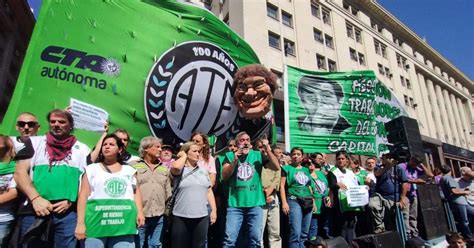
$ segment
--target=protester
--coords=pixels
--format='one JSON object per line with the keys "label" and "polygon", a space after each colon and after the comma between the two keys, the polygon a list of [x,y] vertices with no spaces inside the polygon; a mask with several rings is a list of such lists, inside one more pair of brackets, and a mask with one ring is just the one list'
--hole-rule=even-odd
{"label": "protester", "polygon": [[143,226],[139,228],[139,247],[143,248],[146,240],[147,247],[152,248],[163,246],[161,241],[164,228],[165,217],[164,214],[167,200],[171,195],[171,186],[169,169],[160,162],[159,158],[163,148],[161,139],[151,136],[147,136],[140,141],[139,152],[141,160],[132,166],[137,170],[137,185],[140,190],[143,206],[143,210],[145,218],[145,222]]}
{"label": "protester", "polygon": [[397,227],[395,225],[396,207],[400,207],[404,213],[404,218],[408,218],[408,208],[406,207],[408,203],[407,194],[409,186],[405,172],[398,166],[396,161],[384,155],[382,158],[382,164],[376,168],[374,173],[376,178],[375,194],[369,200],[369,214],[371,218],[373,233],[381,233],[387,230],[393,230]]}
{"label": "protester", "polygon": [[[332,203],[330,199],[330,195],[327,196],[325,202],[321,206],[321,210],[317,217],[317,235],[325,239],[330,239],[332,236],[334,217],[332,206]],[[321,171],[325,177],[327,182],[327,175],[332,166],[326,163],[326,158],[327,158],[326,154],[317,152],[311,155],[315,163],[315,170]],[[312,220],[314,222],[314,214]]]}
{"label": "protester", "polygon": [[[71,114],[65,110],[56,109],[48,113],[47,118],[49,125],[49,132],[44,136],[30,137],[30,140],[20,152],[24,158],[30,157],[30,159],[18,160],[14,177],[20,190],[26,195],[28,202],[21,218],[21,236],[25,235],[28,229],[36,222],[36,224],[52,222],[47,229],[40,229],[39,235],[48,231],[53,240],[47,240],[48,243],[57,247],[75,247],[76,243],[74,236],[74,230],[77,219],[75,204],[77,199],[80,176],[86,165],[86,158],[90,151],[88,147],[79,141],[71,133],[74,128],[74,122]],[[26,247],[37,247],[44,243],[39,237],[33,237],[30,243]]]}
{"label": "protester", "polygon": [[[119,128],[113,132],[122,142],[123,143],[125,148],[121,153],[122,161],[126,164],[132,164],[140,159],[140,158],[131,154],[126,150],[128,147],[130,141],[130,137],[129,133],[125,129],[121,129]],[[104,124],[104,131],[98,141],[96,145],[91,152],[88,158],[88,163],[93,163],[97,161],[99,153],[100,153],[100,148],[104,138],[108,135],[109,123]]]}
{"label": "protester", "polygon": [[461,235],[462,234],[450,232],[446,234],[446,240],[448,244],[448,248],[464,248],[466,247],[466,243]]}
{"label": "protester", "polygon": [[[460,188],[464,190],[468,190],[472,192],[474,192],[474,183],[473,185],[472,181],[474,178],[474,172],[471,168],[467,167],[461,167],[461,178],[458,178],[457,180]],[[474,194],[470,194],[465,196],[468,204],[469,206],[474,207]],[[472,223],[470,220],[470,226],[471,230],[474,230],[474,220]]]}
{"label": "protester", "polygon": [[418,237],[419,232],[417,227],[418,211],[417,185],[424,184],[426,183],[426,179],[433,177],[432,171],[422,163],[422,159],[414,155],[409,159],[408,163],[402,163],[399,165],[404,171],[407,177],[408,181],[410,187],[407,195],[408,199],[408,203],[407,207],[409,210],[409,217],[407,222],[405,217],[405,225],[407,228],[407,235],[408,239]]}
{"label": "protester", "polygon": [[358,208],[350,207],[348,204],[346,191],[350,188],[358,185],[358,179],[350,169],[349,164],[349,155],[344,151],[338,151],[336,154],[336,166],[332,168],[328,174],[328,181],[333,197],[334,212],[335,216],[334,223],[334,236],[342,236],[352,247],[355,236],[355,228],[357,220],[356,217],[356,212],[361,210]]}
{"label": "protester", "polygon": [[162,164],[169,169],[174,161],[175,161],[174,157],[173,150],[172,146],[166,144],[161,146],[160,160],[161,164]]}
{"label": "protester", "polygon": [[11,138],[14,143],[15,151],[18,153],[23,147],[24,149],[25,144],[29,138],[29,137],[34,136],[36,136],[40,128],[40,125],[36,116],[33,114],[29,112],[23,112],[18,116],[16,124],[16,130],[18,131],[19,135],[20,136],[15,137],[11,137]]}
{"label": "protester", "polygon": [[473,220],[474,214],[474,208],[468,204],[468,202],[465,196],[469,196],[472,192],[468,189],[465,190],[460,188],[458,183],[451,175],[451,170],[450,166],[446,165],[442,165],[441,170],[443,174],[443,178],[441,180],[441,184],[443,191],[445,197],[449,204],[455,220],[458,224],[457,226],[459,230],[465,238],[470,240],[474,238],[472,231],[470,228],[470,220]]}
{"label": "protester", "polygon": [[13,225],[14,224],[15,214],[17,207],[16,201],[18,193],[17,192],[15,180],[13,179],[13,175],[15,168],[15,161],[13,161],[15,154],[15,149],[13,141],[8,136],[0,135],[0,247],[5,247],[9,242],[8,238]]}
{"label": "protester", "polygon": [[194,132],[191,136],[191,140],[197,144],[200,148],[200,155],[199,157],[198,166],[205,168],[208,171],[211,182],[211,185],[212,189],[215,185],[216,181],[216,170],[215,161],[214,157],[210,154],[210,146],[209,142],[208,137],[207,135],[201,132]]}
{"label": "protester", "polygon": [[[136,170],[130,166],[123,166],[121,151],[125,148],[122,142],[115,134],[111,134],[104,137],[101,147],[101,152],[98,157],[98,162],[87,166],[83,175],[77,205],[77,224],[75,230],[75,235],[78,240],[85,240],[85,247],[111,247],[118,248],[127,247],[134,248],[134,236],[137,232],[137,226],[143,226],[145,219],[143,213],[140,189],[136,187],[137,180],[136,175]],[[109,209],[113,209],[112,213]]]}
{"label": "protester", "polygon": [[248,247],[259,247],[261,239],[262,219],[263,212],[262,207],[265,203],[265,198],[261,182],[261,172],[264,165],[273,170],[278,170],[279,166],[279,161],[273,154],[267,139],[262,140],[267,156],[263,155],[260,151],[254,151],[250,142],[250,136],[245,132],[240,132],[236,137],[238,148],[237,152],[228,152],[223,162],[223,170],[222,172],[223,180],[228,180],[229,190],[227,215],[226,220],[226,230],[223,247],[234,247],[236,243],[239,232],[243,222],[249,229],[249,233],[248,237],[249,241]]}
{"label": "protester", "polygon": [[304,241],[307,239],[311,221],[311,217],[314,206],[314,196],[315,188],[308,168],[303,166],[302,165],[304,152],[302,148],[296,147],[291,150],[292,163],[282,167],[281,183],[280,188],[281,188],[280,193],[282,204],[282,210],[284,214],[289,215],[290,234],[289,235],[289,247],[294,248],[299,248],[304,247]]}
{"label": "protester", "polygon": [[[202,248],[205,244],[209,223],[215,223],[217,215],[215,201],[208,172],[205,168],[198,166],[200,155],[201,146],[193,142],[188,142],[183,144],[178,155],[178,159],[172,164],[171,171],[173,176],[178,177],[176,185],[177,191],[173,209],[172,228],[172,248],[187,248],[191,247]],[[211,208],[211,213],[209,214],[207,208],[208,202]]]}
{"label": "protester", "polygon": [[[276,171],[266,168],[262,168],[262,182],[263,190],[265,195],[266,203],[263,207],[262,237],[263,237],[265,229],[267,230],[269,248],[282,248],[282,243],[280,235],[280,204],[277,192],[279,191],[281,174],[280,169]],[[275,156],[281,163],[280,159],[282,152],[280,148],[277,147],[272,149]],[[266,155],[262,141],[258,140],[256,143],[256,146],[259,151]],[[262,238],[261,247],[264,247],[264,240]]]}
{"label": "protester", "polygon": [[370,158],[367,158],[365,164],[365,168],[367,172],[367,178],[368,178],[375,183],[376,183],[376,178],[374,173],[377,161],[377,159],[372,157],[368,157]]}
{"label": "protester", "polygon": [[[320,165],[315,161],[311,159],[307,159],[306,161],[303,161],[303,166],[308,167],[312,179],[315,187],[314,195],[315,201],[314,203],[315,207],[314,211],[312,213],[311,222],[308,237],[312,239],[317,237],[319,229],[324,229],[326,223],[322,220],[320,226],[319,220],[322,219],[323,208],[331,206],[331,201],[329,195],[329,191],[328,182],[324,172],[320,170]],[[321,157],[321,154],[317,153],[315,157]],[[328,236],[327,232],[325,236]]]}

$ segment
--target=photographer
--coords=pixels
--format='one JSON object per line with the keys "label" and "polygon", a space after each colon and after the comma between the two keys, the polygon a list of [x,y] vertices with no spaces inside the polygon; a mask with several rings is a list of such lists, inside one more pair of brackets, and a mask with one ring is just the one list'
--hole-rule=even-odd
{"label": "photographer", "polygon": [[[382,164],[376,167],[374,173],[376,180],[375,194],[370,198],[369,205],[369,216],[371,217],[373,225],[373,233],[381,233],[387,230],[395,230],[395,222],[394,224],[396,206],[398,205],[405,213],[408,209],[407,206],[408,202],[407,193],[409,189],[409,185],[407,177],[404,171],[397,165],[397,161],[383,154],[382,159]],[[388,227],[384,226],[387,222]],[[408,212],[404,215],[408,216]]]}

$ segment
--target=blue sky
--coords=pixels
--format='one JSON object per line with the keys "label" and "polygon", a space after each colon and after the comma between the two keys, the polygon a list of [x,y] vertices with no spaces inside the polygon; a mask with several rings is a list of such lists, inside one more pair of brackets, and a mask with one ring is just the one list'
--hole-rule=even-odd
{"label": "blue sky", "polygon": [[[429,44],[443,56],[470,78],[474,79],[474,0],[407,0],[377,0],[380,4],[421,37],[426,39]],[[36,15],[41,4],[41,0],[28,0]]]}

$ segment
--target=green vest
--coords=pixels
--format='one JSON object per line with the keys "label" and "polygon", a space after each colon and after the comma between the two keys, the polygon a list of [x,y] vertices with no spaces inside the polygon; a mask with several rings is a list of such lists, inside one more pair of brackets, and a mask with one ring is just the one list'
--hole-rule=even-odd
{"label": "green vest", "polygon": [[291,196],[299,197],[303,197],[312,196],[311,192],[310,187],[314,189],[314,185],[308,168],[304,167],[296,168],[291,165],[286,165],[282,167],[286,175],[287,192]]}
{"label": "green vest", "polygon": [[[228,181],[229,187],[228,207],[252,207],[265,205],[265,200],[261,180],[261,174],[263,165],[261,152],[259,151],[250,150],[244,162],[239,161],[233,173]],[[229,152],[225,154],[231,163],[234,159],[234,152]]]}
{"label": "green vest", "polygon": [[[338,183],[343,182],[348,188],[352,186],[358,185],[358,179],[350,169],[346,169],[346,174],[342,173],[336,166],[331,169],[331,171],[335,176]],[[341,212],[360,211],[364,210],[360,207],[350,207],[348,203],[347,198],[346,191],[338,189],[338,194],[339,202]]]}
{"label": "green vest", "polygon": [[361,185],[365,185],[365,180],[368,175],[368,172],[366,170],[362,169],[361,168],[358,174],[356,174],[354,173],[358,180],[360,186]]}
{"label": "green vest", "polygon": [[314,203],[316,207],[316,211],[312,212],[315,214],[320,214],[321,212],[322,205],[323,201],[323,198],[329,195],[329,192],[328,181],[326,177],[322,171],[315,171],[317,178],[312,178],[315,188],[314,194],[313,194],[315,199]]}

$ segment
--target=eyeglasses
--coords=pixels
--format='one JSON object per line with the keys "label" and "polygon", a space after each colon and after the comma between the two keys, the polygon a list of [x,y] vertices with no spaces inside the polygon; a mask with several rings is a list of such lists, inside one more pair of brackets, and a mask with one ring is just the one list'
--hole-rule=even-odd
{"label": "eyeglasses", "polygon": [[29,126],[27,127],[34,128],[36,127],[38,123],[34,121],[29,121],[27,122],[23,121],[17,121],[17,125],[22,128],[23,128],[27,125]]}

